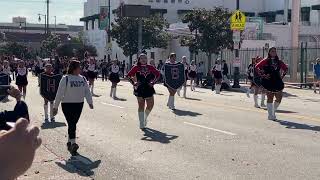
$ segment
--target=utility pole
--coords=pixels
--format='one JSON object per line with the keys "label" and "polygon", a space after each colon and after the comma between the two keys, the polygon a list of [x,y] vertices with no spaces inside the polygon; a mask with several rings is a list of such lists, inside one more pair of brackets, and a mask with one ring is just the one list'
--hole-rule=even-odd
{"label": "utility pole", "polygon": [[290,75],[292,83],[297,81],[298,66],[298,62],[299,40],[299,34],[300,18],[300,14],[301,0],[292,0],[292,4],[291,23],[291,39],[292,45],[291,45],[293,50],[291,51],[293,52],[292,57],[291,71]]}
{"label": "utility pole", "polygon": [[[111,29],[111,0],[108,0],[108,6],[109,4],[108,9],[108,16],[109,20],[108,24],[109,23],[108,27],[107,36],[107,44],[109,50],[109,48],[113,49],[110,47],[111,41],[111,33],[110,35]],[[111,55],[109,51],[108,53],[108,62],[112,61],[111,60]]]}
{"label": "utility pole", "polygon": [[50,33],[49,20],[49,16],[50,18],[49,13],[49,0],[46,0],[47,6],[47,32],[48,36]]}
{"label": "utility pole", "polygon": [[[235,88],[240,88],[240,82],[239,84],[240,74],[240,68],[238,67],[234,67],[234,82],[232,87]],[[239,49],[235,49],[235,58],[236,60],[239,59]],[[240,8],[240,4],[239,0],[236,0],[236,9],[239,10]],[[240,44],[239,47],[240,49]]]}

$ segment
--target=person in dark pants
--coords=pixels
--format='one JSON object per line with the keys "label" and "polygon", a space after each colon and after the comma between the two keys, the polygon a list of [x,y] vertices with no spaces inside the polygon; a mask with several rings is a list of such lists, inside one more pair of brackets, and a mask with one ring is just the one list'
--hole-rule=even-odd
{"label": "person in dark pants", "polygon": [[61,101],[62,103],[62,110],[68,124],[68,133],[69,139],[67,145],[68,150],[71,154],[73,156],[78,154],[77,151],[79,147],[76,143],[76,130],[77,124],[82,112],[84,101],[84,97],[89,105],[90,109],[93,109],[93,104],[92,95],[89,88],[87,81],[84,77],[80,75],[81,70],[79,61],[73,60],[70,64],[68,68],[68,74],[61,79],[55,100],[53,112],[54,117],[57,113]]}
{"label": "person in dark pants", "polygon": [[6,111],[0,112],[0,130],[9,130],[11,127],[7,125],[7,122],[10,122],[15,123],[18,119],[23,118],[29,120],[28,106],[27,105],[25,102],[21,101],[21,92],[13,87],[12,87],[8,90],[8,94],[16,99],[17,102],[13,110],[11,111]]}

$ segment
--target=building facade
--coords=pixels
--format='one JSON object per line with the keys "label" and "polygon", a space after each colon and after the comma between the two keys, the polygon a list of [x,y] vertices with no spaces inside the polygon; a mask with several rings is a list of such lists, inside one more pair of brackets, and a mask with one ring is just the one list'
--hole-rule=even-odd
{"label": "building facade", "polygon": [[[240,0],[240,9],[246,14],[248,18],[256,18],[261,19],[263,28],[258,31],[256,22],[248,23],[249,35],[243,39],[250,40],[251,43],[244,43],[252,46],[252,43],[258,47],[266,45],[263,41],[279,47],[290,47],[291,43],[291,30],[290,26],[291,18],[291,0]],[[236,0],[120,0],[111,0],[111,11],[115,10],[119,7],[120,3],[129,4],[150,5],[152,13],[160,13],[171,24],[170,29],[174,34],[177,28],[188,33],[188,29],[186,25],[181,23],[181,19],[185,13],[190,11],[195,8],[204,8],[209,9],[218,6],[227,8],[231,11],[236,9]],[[88,0],[84,4],[84,18],[80,18],[84,23],[84,30],[87,43],[97,46],[99,58],[103,58],[107,54],[107,50],[109,46],[106,39],[107,35],[105,31],[99,29],[99,12],[101,6],[108,6],[108,0]],[[310,45],[320,47],[320,4],[319,0],[302,0],[301,8],[300,29],[300,40],[310,42]],[[165,59],[170,52],[176,52],[179,57],[185,55],[191,59],[192,57],[189,52],[187,47],[181,47],[178,40],[172,40],[167,49],[152,49],[148,52],[148,56],[156,60]],[[127,60],[128,58],[123,55],[121,49],[117,46],[115,42],[112,42],[112,58],[118,57],[119,60]],[[111,13],[111,22],[114,22],[114,14]],[[205,56],[198,55],[205,61]],[[254,34],[260,33],[258,36]]]}

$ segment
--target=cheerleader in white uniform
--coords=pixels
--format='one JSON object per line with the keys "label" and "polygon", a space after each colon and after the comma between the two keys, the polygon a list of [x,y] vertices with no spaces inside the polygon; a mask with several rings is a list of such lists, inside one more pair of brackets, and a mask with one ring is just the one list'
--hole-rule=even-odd
{"label": "cheerleader in white uniform", "polygon": [[185,75],[186,79],[185,77],[185,82],[182,87],[177,90],[178,97],[179,95],[180,97],[180,92],[183,87],[183,98],[186,98],[186,93],[187,89],[186,89],[188,77],[189,71],[189,64],[187,62],[187,58],[188,57],[184,56],[183,55],[181,63],[184,65]]}
{"label": "cheerleader in white uniform", "polygon": [[110,94],[110,98],[111,97],[114,99],[118,98],[116,96],[116,91],[117,85],[120,81],[120,75],[119,77],[120,68],[118,64],[118,61],[116,60],[114,60],[113,63],[110,68],[110,72],[109,79],[112,83]]}
{"label": "cheerleader in white uniform", "polygon": [[89,62],[89,64],[87,68],[87,75],[89,82],[89,87],[91,90],[92,95],[94,95],[94,83],[96,76],[96,65],[95,60],[91,58]]}
{"label": "cheerleader in white uniform", "polygon": [[222,83],[222,67],[219,61],[216,61],[215,65],[212,70],[212,73],[214,77],[215,81],[215,88],[216,94],[220,94]]}
{"label": "cheerleader in white uniform", "polygon": [[197,66],[194,60],[191,62],[190,68],[189,66],[189,71],[188,76],[190,80],[191,91],[195,91],[195,83],[197,76]]}
{"label": "cheerleader in white uniform", "polygon": [[18,87],[18,88],[22,94],[24,99],[25,99],[26,95],[28,82],[27,78],[28,72],[26,66],[25,68],[25,64],[24,61],[20,61],[18,65],[17,72],[16,84]]}

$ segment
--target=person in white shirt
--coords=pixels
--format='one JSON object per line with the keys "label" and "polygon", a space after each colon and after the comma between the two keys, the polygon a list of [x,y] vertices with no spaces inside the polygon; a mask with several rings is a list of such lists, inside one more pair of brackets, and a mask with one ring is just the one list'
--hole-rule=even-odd
{"label": "person in white shirt", "polygon": [[221,89],[222,85],[222,66],[220,62],[220,61],[217,60],[214,67],[213,66],[212,73],[213,74],[215,81],[215,88],[216,94],[220,94]]}
{"label": "person in white shirt", "polygon": [[110,68],[110,72],[109,79],[112,83],[110,94],[110,97],[114,98],[112,99],[117,99],[116,93],[117,87],[117,85],[120,81],[120,75],[119,77],[120,68],[118,64],[118,60],[114,60],[113,63]]}
{"label": "person in white shirt", "polygon": [[16,84],[17,85],[19,90],[22,92],[23,98],[24,100],[26,96],[28,82],[27,77],[28,73],[27,69],[25,65],[25,62],[21,60],[18,65],[17,71]]}
{"label": "person in white shirt", "polygon": [[190,80],[191,91],[195,91],[195,82],[197,78],[197,66],[194,60],[191,62],[190,68],[189,66],[189,71],[188,76]]}
{"label": "person in white shirt", "polygon": [[80,66],[80,62],[76,60],[72,60],[68,68],[68,73],[61,79],[55,100],[53,112],[54,117],[57,114],[59,105],[61,104],[63,113],[65,117],[68,124],[68,133],[69,139],[67,145],[68,150],[72,156],[77,155],[77,151],[79,147],[76,143],[76,129],[78,121],[80,118],[84,103],[84,97],[89,105],[90,109],[93,109],[93,104],[92,95],[89,88],[87,81],[84,77],[80,75],[81,70]]}

